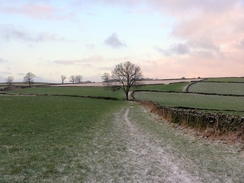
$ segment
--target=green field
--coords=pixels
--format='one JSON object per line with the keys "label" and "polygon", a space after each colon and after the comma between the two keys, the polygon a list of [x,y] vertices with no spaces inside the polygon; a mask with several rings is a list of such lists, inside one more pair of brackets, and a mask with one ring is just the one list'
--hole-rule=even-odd
{"label": "green field", "polygon": [[174,83],[166,85],[160,84],[162,85],[146,85],[139,88],[137,89],[140,90],[153,90],[164,91],[168,91],[183,92],[184,88],[188,85],[189,85],[189,82],[185,83]]}
{"label": "green field", "polygon": [[[181,93],[169,93],[147,92],[136,92],[134,95],[136,99],[144,101],[151,101],[159,103],[160,105],[167,106],[178,106],[196,108],[204,109],[219,110],[230,110],[241,111],[236,114],[244,116],[244,97],[221,96],[211,95],[201,95],[197,94]],[[228,113],[232,114],[234,112],[228,112]]]}
{"label": "green field", "polygon": [[[7,92],[9,93],[22,94],[51,94],[56,95],[54,94],[65,95],[78,95],[82,96],[105,97],[112,97],[120,99],[125,99],[125,95],[123,91],[119,91],[113,92],[110,90],[106,88],[102,87],[30,87],[32,88],[27,88],[10,91]],[[177,84],[159,85],[146,85],[135,89],[144,90],[150,90],[167,91],[171,91],[182,92],[183,90],[189,83],[175,83]]]}
{"label": "green field", "polygon": [[244,95],[244,83],[224,83],[206,82],[197,82],[189,87],[189,92],[196,92],[209,93],[226,94],[240,95]]}
{"label": "green field", "polygon": [[[200,141],[184,137],[166,123],[161,124],[144,108],[133,102],[119,101],[58,96],[14,96],[0,95],[0,171],[0,182],[110,182],[133,182],[133,180],[162,180],[154,175],[153,169],[146,176],[144,170],[149,166],[155,168],[157,176],[164,178],[174,173],[170,167],[174,168],[180,165],[196,175],[200,175],[205,180],[219,180],[223,183],[227,174],[231,180],[241,180],[242,165],[238,158],[238,148],[216,146]],[[210,108],[224,110],[231,109],[240,110],[244,109],[244,97],[229,97],[183,93],[143,92],[136,92],[135,97],[142,100],[151,100],[167,106],[185,106],[205,109]],[[91,96],[107,96],[124,99],[124,92],[112,92],[101,87],[34,87],[10,91],[15,93],[52,94]],[[182,91],[186,84],[158,85],[144,86],[144,89],[166,91]],[[164,158],[169,164],[162,169],[161,162]],[[236,112],[239,114],[244,116],[244,112]],[[159,164],[159,169],[154,165]],[[158,149],[163,150],[159,154]],[[171,158],[175,159],[170,163]],[[201,175],[203,169],[205,173]]]}
{"label": "green field", "polygon": [[244,77],[222,77],[218,78],[208,78],[204,81],[215,82],[244,82]]}
{"label": "green field", "polygon": [[[100,121],[105,115],[114,111],[117,107],[126,104],[122,101],[114,101],[91,99],[64,97],[10,96],[0,96],[0,114],[1,118],[0,125],[0,182],[44,182],[50,179],[53,181],[58,177],[75,172],[79,175],[81,182],[83,177],[83,170],[89,165],[85,164],[81,164],[82,159],[86,160],[86,153],[92,153],[86,150],[98,129],[105,128],[109,129],[109,116],[105,118],[107,121]],[[81,161],[75,161],[78,157]]]}
{"label": "green field", "polygon": [[125,97],[124,93],[121,91],[116,92],[112,92],[112,91],[103,87],[30,87],[32,88],[27,88],[10,91],[9,92],[9,93],[24,94],[51,94],[68,95],[72,95],[89,96],[98,97],[96,96],[103,97],[112,97],[120,99],[124,99]]}

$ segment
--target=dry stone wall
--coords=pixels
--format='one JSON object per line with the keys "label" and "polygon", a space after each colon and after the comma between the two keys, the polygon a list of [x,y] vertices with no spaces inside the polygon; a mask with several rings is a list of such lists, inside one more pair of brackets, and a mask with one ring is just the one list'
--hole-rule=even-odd
{"label": "dry stone wall", "polygon": [[212,135],[219,135],[217,136],[225,135],[234,134],[237,136],[234,138],[241,138],[242,142],[244,139],[244,118],[242,117],[229,115],[221,113],[219,113],[205,112],[193,109],[180,107],[172,107],[160,106],[159,104],[151,102],[145,102],[142,104],[144,104],[150,107],[152,112],[157,114],[170,122],[179,124],[180,125],[185,125],[201,131],[206,131],[206,132],[211,130]]}

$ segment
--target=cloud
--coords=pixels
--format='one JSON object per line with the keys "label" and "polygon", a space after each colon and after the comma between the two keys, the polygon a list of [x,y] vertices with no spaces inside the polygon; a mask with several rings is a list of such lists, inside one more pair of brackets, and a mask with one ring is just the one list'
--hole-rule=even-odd
{"label": "cloud", "polygon": [[243,45],[244,47],[244,38],[241,42],[240,40],[241,45]]}
{"label": "cloud", "polygon": [[193,54],[191,55],[187,55],[183,57],[166,57],[159,59],[154,59],[154,64],[141,61],[140,63],[144,76],[148,77],[169,78],[192,77],[219,77],[243,76],[243,72],[244,64],[240,58],[240,61],[230,58],[223,60],[213,58],[215,57],[206,58],[200,57]]}
{"label": "cloud", "polygon": [[85,6],[91,6],[95,4],[104,4],[112,6],[122,6],[133,7],[137,6],[141,7],[142,4],[144,6],[142,7],[147,7],[147,11],[154,10],[165,12],[175,16],[181,16],[182,14],[187,15],[189,15],[193,13],[201,11],[210,12],[223,12],[235,6],[241,2],[243,1],[241,0],[231,0],[233,1],[225,0],[220,0],[216,1],[206,0],[201,1],[191,0],[182,0],[178,1],[166,0],[93,0],[93,1],[89,3],[89,1],[84,3],[84,1],[80,1],[76,0],[74,4],[76,5]]}
{"label": "cloud", "polygon": [[80,60],[55,60],[54,63],[64,65],[73,65],[80,62]]}
{"label": "cloud", "polygon": [[87,58],[85,58],[78,60],[58,60],[54,61],[55,64],[68,65],[72,65],[81,64],[81,62],[84,66],[88,66],[87,64],[91,63],[92,62],[94,63],[104,61],[104,58],[100,55],[95,55]]}
{"label": "cloud", "polygon": [[5,78],[0,75],[0,82],[5,82],[6,80],[5,79],[7,78]]}
{"label": "cloud", "polygon": [[1,73],[1,74],[6,75],[11,75],[13,73],[6,71],[2,72]]}
{"label": "cloud", "polygon": [[138,9],[136,12],[136,13],[143,14],[149,14],[153,12],[151,9],[143,8],[142,9]]}
{"label": "cloud", "polygon": [[3,11],[13,13],[26,14],[34,17],[38,17],[52,14],[53,13],[55,8],[49,5],[45,4],[25,4],[21,6],[13,6],[5,7],[1,8]]}
{"label": "cloud", "polygon": [[66,40],[62,37],[58,37],[56,34],[52,34],[44,32],[43,33],[39,33],[36,37],[35,39],[37,42],[42,41],[64,41]]}
{"label": "cloud", "polygon": [[227,11],[227,10],[232,8],[242,0],[231,0],[233,1],[223,0],[216,1],[206,0],[201,1],[189,0],[174,1],[170,0],[145,0],[144,2],[149,6],[157,10],[166,12],[174,16],[179,17],[185,16],[184,18],[188,17],[192,17],[193,14],[200,12],[208,12],[219,13]]}
{"label": "cloud", "polygon": [[4,58],[0,58],[0,63],[4,63],[9,61],[2,59]]}
{"label": "cloud", "polygon": [[115,33],[112,34],[112,35],[107,38],[104,42],[106,44],[114,48],[126,47],[126,44],[121,42],[118,38],[118,35]]}
{"label": "cloud", "polygon": [[171,45],[169,49],[165,50],[155,46],[155,48],[154,46],[155,50],[159,52],[165,56],[170,56],[175,54],[178,55],[182,55],[190,53],[190,49],[189,48],[186,44],[178,43],[179,44],[175,44]]}
{"label": "cloud", "polygon": [[21,2],[6,3],[2,3],[0,7],[0,11],[5,13],[16,14],[20,14],[28,16],[33,18],[40,19],[40,18],[49,20],[56,19],[62,20],[65,19],[72,19],[75,15],[75,14],[71,12],[67,12],[65,9],[61,9],[51,5],[52,4],[48,4],[48,0],[47,2],[43,2],[41,3],[36,1],[32,1],[29,3],[23,3],[20,1]]}
{"label": "cloud", "polygon": [[214,58],[214,57],[223,59],[225,57],[223,52],[221,52],[220,48],[212,43],[208,40],[203,40],[199,41],[189,41],[185,43],[181,43],[173,44],[168,48],[170,49],[161,49],[160,47],[154,46],[154,49],[163,55],[166,56],[179,55],[177,56],[184,55],[191,55],[200,57],[205,58]]}
{"label": "cloud", "polygon": [[0,25],[0,29],[1,33],[0,37],[4,38],[2,39],[10,40],[14,39],[15,40],[20,40],[30,42],[34,42],[51,41],[64,41],[66,40],[62,37],[59,37],[58,35],[45,32],[39,33],[34,33],[27,30],[19,27],[17,28],[11,25]]}
{"label": "cloud", "polygon": [[104,61],[104,58],[100,55],[95,55],[90,57],[82,59],[81,58],[81,62],[85,63],[84,62],[86,63],[95,62],[95,63],[98,62]]}
{"label": "cloud", "polygon": [[93,44],[87,44],[86,47],[88,50],[93,50],[95,47],[95,45]]}
{"label": "cloud", "polygon": [[220,48],[212,43],[211,40],[204,39],[202,40],[193,40],[188,42],[187,45],[193,49],[209,50],[218,51],[220,50]]}
{"label": "cloud", "polygon": [[186,44],[178,43],[179,44],[172,45],[170,49],[170,52],[180,55],[189,53],[190,52],[189,48]]}
{"label": "cloud", "polygon": [[27,74],[21,73],[17,73],[18,76],[25,76]]}

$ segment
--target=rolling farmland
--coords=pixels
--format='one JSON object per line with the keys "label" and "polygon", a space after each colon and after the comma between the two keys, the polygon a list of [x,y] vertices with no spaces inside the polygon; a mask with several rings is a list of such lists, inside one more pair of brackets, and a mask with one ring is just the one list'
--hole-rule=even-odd
{"label": "rolling farmland", "polygon": [[184,135],[178,130],[173,128],[165,121],[159,121],[144,108],[133,102],[114,101],[78,98],[45,96],[0,96],[1,108],[0,113],[1,117],[0,126],[0,182],[126,182],[204,182],[240,182],[243,178],[243,169],[244,163],[238,146],[228,146],[213,143]]}
{"label": "rolling farmland", "polygon": [[[243,144],[237,144],[227,145],[217,142],[216,143],[189,135],[185,135],[186,131],[177,128],[173,125],[164,120],[160,120],[147,109],[134,102],[124,100],[124,92],[112,92],[101,87],[33,87],[9,91],[4,95],[0,95],[0,164],[0,182],[136,182],[239,182],[243,181],[244,161]],[[147,101],[154,101],[164,106],[182,106],[211,111],[215,111],[244,116],[244,97],[212,95],[206,92],[206,95],[182,92],[189,83],[147,85],[140,88],[144,92],[135,92],[136,99]],[[78,96],[113,97],[121,99],[117,101],[99,99],[69,97],[73,95]],[[29,96],[27,94],[48,94],[45,96]],[[227,91],[227,87],[220,90]],[[27,96],[18,96],[25,93]],[[16,95],[8,95],[8,92]],[[58,94],[64,96],[54,96]]]}

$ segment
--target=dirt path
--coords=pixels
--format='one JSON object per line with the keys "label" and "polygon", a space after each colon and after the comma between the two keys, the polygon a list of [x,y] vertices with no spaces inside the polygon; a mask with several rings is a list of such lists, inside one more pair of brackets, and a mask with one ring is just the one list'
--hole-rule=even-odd
{"label": "dirt path", "polygon": [[212,144],[189,137],[185,137],[167,124],[161,124],[143,108],[132,103],[118,110],[114,115],[111,128],[97,129],[97,135],[91,147],[91,152],[92,159],[87,158],[87,164],[90,164],[89,171],[85,172],[88,176],[85,182],[170,182],[174,183],[179,182],[239,182],[244,181],[244,160],[238,156],[238,148],[234,147],[228,147],[217,144]]}
{"label": "dirt path", "polygon": [[130,154],[128,158],[131,166],[137,167],[138,171],[138,178],[140,178],[142,182],[145,178],[154,182],[156,181],[171,182],[198,182],[198,177],[191,174],[185,170],[180,165],[172,155],[167,153],[162,146],[159,145],[152,135],[145,131],[141,131],[138,127],[133,124],[128,117],[130,110],[128,108],[121,113],[124,113],[123,120],[127,123],[124,126],[127,132],[128,147],[127,147]]}

